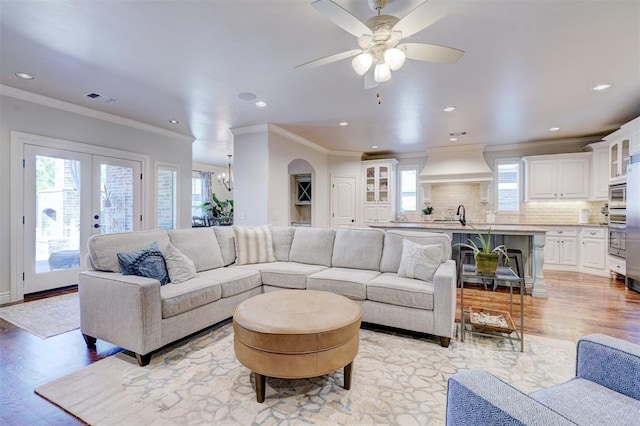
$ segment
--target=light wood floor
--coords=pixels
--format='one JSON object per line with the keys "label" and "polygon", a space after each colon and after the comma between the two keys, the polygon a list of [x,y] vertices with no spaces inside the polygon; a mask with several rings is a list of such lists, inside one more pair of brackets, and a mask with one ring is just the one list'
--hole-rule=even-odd
{"label": "light wood floor", "polygon": [[[0,425],[55,425],[80,424],[78,420],[32,392],[35,387],[72,372],[117,352],[122,349],[99,340],[95,350],[87,350],[79,329],[43,340],[5,321],[0,319]],[[640,294],[626,289],[621,281],[585,274],[545,271],[545,281],[548,287],[549,299],[540,299],[526,296],[524,304],[525,320],[525,334],[534,334],[564,340],[576,341],[581,336],[592,333],[604,333],[640,344]],[[486,291],[480,288],[465,288],[465,306],[475,306],[497,310],[508,310],[508,294],[503,291]],[[514,298],[515,303],[514,312],[519,314],[519,296]]]}

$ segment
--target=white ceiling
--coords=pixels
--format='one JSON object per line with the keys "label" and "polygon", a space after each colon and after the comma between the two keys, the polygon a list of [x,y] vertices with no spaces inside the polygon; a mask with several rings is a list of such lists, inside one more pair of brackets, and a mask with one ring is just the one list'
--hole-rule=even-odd
{"label": "white ceiling", "polygon": [[[312,69],[298,70],[295,65],[357,47],[355,38],[329,21],[310,5],[311,0],[107,1],[86,0],[60,1],[0,0],[0,83],[194,136],[194,161],[224,165],[233,148],[231,128],[272,122],[333,151],[423,153],[429,147],[450,145],[449,132],[468,132],[455,144],[482,143],[493,145],[607,134],[640,114],[640,2],[611,0],[588,1],[556,0],[449,1],[453,11],[430,27],[402,41],[447,45],[467,52],[457,64],[449,65],[407,61],[390,81],[365,91],[362,79],[353,72],[349,59]],[[333,0],[364,22],[374,14],[364,0]],[[423,0],[393,0],[383,12],[401,17],[420,4]],[[238,97],[239,92],[251,92],[269,105],[262,109]],[[84,97],[91,91],[119,101],[112,104]],[[12,74],[18,70],[36,75],[33,81],[21,80]],[[599,92],[590,90],[593,85],[613,82],[613,88]],[[452,104],[459,109],[449,114],[441,109]],[[552,126],[562,127],[557,133],[547,131]],[[338,127],[340,120],[351,123],[346,127]],[[181,121],[177,126],[168,122],[171,118]],[[378,90],[383,104],[375,102]]]}

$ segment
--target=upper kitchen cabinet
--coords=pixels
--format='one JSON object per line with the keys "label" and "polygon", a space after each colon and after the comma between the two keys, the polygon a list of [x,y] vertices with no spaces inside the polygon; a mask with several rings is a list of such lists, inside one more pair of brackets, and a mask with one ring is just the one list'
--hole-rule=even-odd
{"label": "upper kitchen cabinet", "polygon": [[383,160],[362,161],[364,188],[364,223],[370,223],[389,222],[395,218],[396,205],[395,196],[395,180],[397,160],[393,159],[387,159]]}
{"label": "upper kitchen cabinet", "polygon": [[623,125],[620,129],[605,137],[609,145],[609,180],[612,184],[617,183],[626,182],[626,170],[629,163],[630,155],[640,152],[640,117],[639,117]]}
{"label": "upper kitchen cabinet", "polygon": [[591,166],[590,199],[596,201],[609,199],[609,147],[607,142],[598,142],[587,145],[584,149],[592,152]]}
{"label": "upper kitchen cabinet", "polygon": [[546,155],[523,157],[523,161],[525,165],[525,201],[536,200],[558,200],[562,199],[579,200],[588,200],[590,196],[590,169],[591,153],[573,153],[569,154]]}
{"label": "upper kitchen cabinet", "polygon": [[626,182],[626,170],[629,163],[630,154],[630,139],[626,138],[626,139],[617,140],[609,142],[609,170],[610,172],[609,177],[610,183]]}

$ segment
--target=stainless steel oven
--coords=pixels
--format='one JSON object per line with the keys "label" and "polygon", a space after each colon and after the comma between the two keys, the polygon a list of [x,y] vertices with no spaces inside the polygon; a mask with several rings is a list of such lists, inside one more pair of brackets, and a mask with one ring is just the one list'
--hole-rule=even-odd
{"label": "stainless steel oven", "polygon": [[609,232],[609,237],[608,254],[616,257],[626,258],[626,225],[622,224],[610,224],[608,228]]}
{"label": "stainless steel oven", "polygon": [[622,208],[626,207],[626,183],[622,183],[620,184],[610,185],[609,190],[609,207]]}
{"label": "stainless steel oven", "polygon": [[626,208],[614,207],[609,207],[609,224],[616,225],[626,225],[627,221],[627,217]]}

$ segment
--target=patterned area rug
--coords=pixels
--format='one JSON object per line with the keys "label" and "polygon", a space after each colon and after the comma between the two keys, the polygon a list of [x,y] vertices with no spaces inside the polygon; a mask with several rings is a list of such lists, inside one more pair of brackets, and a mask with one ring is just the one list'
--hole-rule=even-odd
{"label": "patterned area rug", "polygon": [[59,296],[27,302],[0,308],[0,318],[5,320],[43,339],[67,332],[76,329],[80,327],[80,319],[78,293],[72,293]]}
{"label": "patterned area rug", "polygon": [[453,340],[449,348],[443,348],[433,341],[385,332],[362,329],[359,353],[355,361],[352,388],[348,391],[342,388],[343,370],[320,377],[299,380],[267,379],[266,400],[261,404],[256,402],[252,375],[234,357],[232,324],[226,325],[196,336],[154,356],[149,367],[139,367],[133,357],[122,353],[106,358],[83,369],[37,388],[38,394],[92,425],[134,424],[164,425],[317,423],[324,424],[400,424],[407,425],[430,424],[439,425],[444,423],[447,380],[454,373],[470,369],[482,368],[492,372],[524,392],[558,384],[574,377],[575,343],[533,336],[525,336],[525,353],[517,352],[520,343],[480,337],[470,337],[463,343]]}

